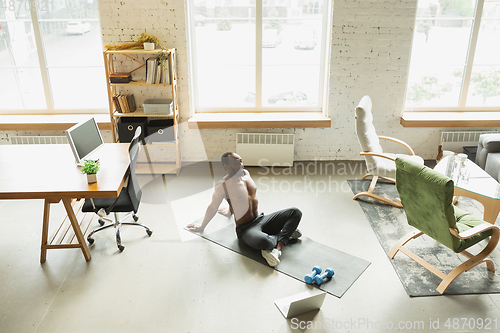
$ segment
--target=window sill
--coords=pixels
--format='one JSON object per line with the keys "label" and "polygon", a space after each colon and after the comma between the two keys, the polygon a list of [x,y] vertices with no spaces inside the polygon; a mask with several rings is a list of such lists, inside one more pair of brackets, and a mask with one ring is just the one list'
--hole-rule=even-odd
{"label": "window sill", "polygon": [[5,131],[62,131],[66,130],[74,125],[91,117],[95,118],[98,124],[100,130],[111,130],[111,123],[109,114],[62,114],[58,115],[0,115],[0,130]]}
{"label": "window sill", "polygon": [[188,120],[188,129],[217,129],[240,128],[327,128],[331,127],[331,119],[320,112],[277,112],[273,113],[197,113]]}
{"label": "window sill", "polygon": [[404,112],[400,122],[403,127],[500,127],[500,112],[482,112],[478,111],[476,112]]}

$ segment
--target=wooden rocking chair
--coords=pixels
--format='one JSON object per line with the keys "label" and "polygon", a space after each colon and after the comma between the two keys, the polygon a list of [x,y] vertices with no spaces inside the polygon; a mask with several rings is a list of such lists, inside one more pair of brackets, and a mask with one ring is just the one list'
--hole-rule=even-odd
{"label": "wooden rocking chair", "polygon": [[[356,194],[353,198],[354,200],[362,196],[367,196],[393,206],[401,208],[401,203],[398,199],[392,200],[380,196],[373,193],[375,186],[379,178],[395,183],[395,173],[396,169],[394,161],[399,156],[409,157],[416,162],[423,165],[423,159],[415,154],[412,148],[406,143],[398,139],[386,136],[378,136],[373,125],[372,102],[369,96],[364,96],[361,100],[355,111],[356,127],[357,137],[362,149],[360,155],[365,157],[368,172],[361,178],[373,177],[368,191]],[[400,144],[406,148],[411,155],[393,154],[384,153],[379,140],[386,140]]]}
{"label": "wooden rocking chair", "polygon": [[[396,186],[407,217],[408,224],[418,229],[407,234],[396,243],[388,254],[391,259],[400,251],[443,280],[436,289],[441,295],[460,274],[469,270],[482,263],[486,263],[487,269],[491,271],[495,271],[493,262],[487,258],[495,248],[499,240],[500,230],[497,226],[486,222],[458,208],[453,205],[454,184],[451,179],[433,170],[403,158],[397,158],[395,162],[397,167],[396,176],[397,181]],[[455,252],[464,255],[468,260],[454,268],[450,273],[446,274],[403,246],[408,242],[426,234]],[[469,253],[466,249],[489,237],[489,243],[476,255]]]}

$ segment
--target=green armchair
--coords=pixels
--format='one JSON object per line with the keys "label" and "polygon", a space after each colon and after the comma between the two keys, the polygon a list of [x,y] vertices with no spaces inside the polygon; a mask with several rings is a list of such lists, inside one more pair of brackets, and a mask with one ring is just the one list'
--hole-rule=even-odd
{"label": "green armchair", "polygon": [[[495,248],[499,240],[500,230],[497,226],[487,223],[471,214],[456,207],[452,203],[454,191],[454,185],[451,179],[427,167],[404,158],[396,158],[396,186],[407,218],[408,224],[418,229],[407,234],[395,244],[388,254],[392,260],[398,252],[402,252],[443,280],[436,290],[442,294],[454,280],[462,273],[471,269],[481,263],[486,263],[488,270],[494,271],[494,263],[487,258]],[[457,253],[464,255],[468,260],[456,267],[448,275],[442,272],[403,246],[408,242],[423,235],[427,235]],[[469,253],[466,249],[489,237],[489,243],[476,255]]]}

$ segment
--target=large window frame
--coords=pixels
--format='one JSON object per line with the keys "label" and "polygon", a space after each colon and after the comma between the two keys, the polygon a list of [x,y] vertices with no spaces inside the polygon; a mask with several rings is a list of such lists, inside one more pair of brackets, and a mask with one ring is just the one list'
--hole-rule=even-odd
{"label": "large window frame", "polygon": [[267,4],[266,0],[255,0],[255,8],[256,12],[255,23],[255,97],[255,107],[201,107],[198,98],[198,92],[197,81],[198,72],[196,62],[197,52],[196,48],[195,19],[195,12],[192,0],[187,1],[187,9],[186,14],[188,25],[188,61],[190,69],[189,76],[190,100],[192,106],[191,111],[191,115],[199,114],[203,113],[207,114],[222,113],[240,113],[244,114],[253,113],[296,112],[320,112],[325,113],[327,108],[329,65],[330,42],[331,38],[331,25],[333,2],[325,0],[322,15],[321,39],[317,43],[321,48],[319,66],[319,81],[318,102],[317,106],[279,106],[267,107],[262,105],[262,79],[263,75],[262,70],[263,66],[262,53],[263,19],[263,7]]}
{"label": "large window frame", "polygon": [[[462,17],[459,19],[470,19],[472,22],[472,26],[466,56],[464,73],[461,84],[459,97],[458,106],[422,106],[408,105],[407,101],[407,97],[409,93],[409,84],[407,83],[405,94],[405,103],[404,110],[405,114],[411,112],[477,112],[500,111],[500,105],[492,106],[467,106],[467,100],[471,86],[471,80],[474,64],[474,60],[476,53],[482,18],[485,0],[477,0],[475,10],[472,17]],[[415,38],[415,34],[417,31],[419,21],[432,20],[447,20],[446,18],[424,17],[416,17],[414,26],[415,30],[413,38]],[[408,70],[411,70],[412,61],[410,56],[409,66]],[[483,19],[488,21],[488,18]]]}
{"label": "large window frame", "polygon": [[[94,65],[48,65],[41,29],[41,23],[46,22],[66,22],[71,19],[39,19],[37,6],[44,0],[25,0],[14,3],[17,6],[24,6],[29,9],[30,15],[30,19],[1,20],[8,22],[28,22],[32,24],[32,35],[36,50],[38,62],[38,66],[20,66],[16,65],[12,66],[2,66],[2,68],[12,69],[25,68],[38,70],[40,71],[43,94],[45,98],[45,108],[29,109],[31,108],[11,109],[0,109],[0,114],[9,115],[53,115],[76,114],[105,114],[109,113],[108,104],[107,99],[102,108],[90,108],[78,109],[56,108],[54,105],[54,96],[55,92],[52,91],[49,74],[49,69],[63,69],[67,68],[76,69],[102,68],[103,79],[105,77],[104,62],[102,63],[102,67]],[[85,22],[101,22],[98,18],[94,19],[88,17]],[[51,1],[47,3],[54,5]],[[73,51],[78,53],[78,50]]]}

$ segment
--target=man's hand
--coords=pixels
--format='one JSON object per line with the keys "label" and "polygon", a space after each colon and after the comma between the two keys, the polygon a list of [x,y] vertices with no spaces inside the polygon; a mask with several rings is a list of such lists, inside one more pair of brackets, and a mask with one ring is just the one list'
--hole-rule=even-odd
{"label": "man's hand", "polygon": [[218,213],[225,216],[229,218],[232,215],[229,209],[230,208],[219,208],[218,211]]}
{"label": "man's hand", "polygon": [[190,223],[192,224],[188,224],[187,227],[189,230],[197,232],[200,232],[204,230],[204,229],[205,228],[200,225],[196,225],[198,224]]}

